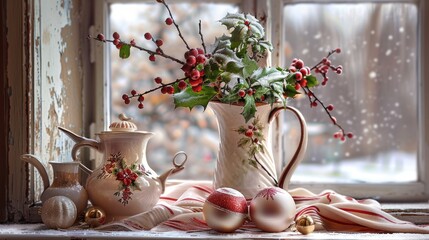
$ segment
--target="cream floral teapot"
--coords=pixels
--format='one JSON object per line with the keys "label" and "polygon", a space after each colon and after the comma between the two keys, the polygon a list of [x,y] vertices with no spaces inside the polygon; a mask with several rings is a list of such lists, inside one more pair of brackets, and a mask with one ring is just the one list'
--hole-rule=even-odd
{"label": "cream floral teapot", "polygon": [[[184,169],[183,165],[187,159],[187,155],[183,152],[179,152],[174,156],[173,161],[174,167],[159,176],[149,167],[146,157],[146,148],[148,141],[154,134],[150,132],[138,131],[136,125],[130,121],[125,115],[121,114],[119,117],[120,121],[111,123],[109,131],[104,131],[97,134],[98,140],[94,140],[79,136],[66,129],[59,127],[60,130],[66,134],[76,142],[72,150],[72,156],[73,160],[77,160],[77,151],[82,147],[89,147],[94,148],[103,154],[103,160],[102,164],[92,171],[82,165],[84,171],[90,174],[89,178],[87,179],[86,186],[89,198],[93,205],[101,208],[105,211],[109,221],[116,220],[144,212],[151,209],[158,201],[165,188],[165,184],[167,177]],[[176,162],[179,157],[183,160],[179,163]]]}

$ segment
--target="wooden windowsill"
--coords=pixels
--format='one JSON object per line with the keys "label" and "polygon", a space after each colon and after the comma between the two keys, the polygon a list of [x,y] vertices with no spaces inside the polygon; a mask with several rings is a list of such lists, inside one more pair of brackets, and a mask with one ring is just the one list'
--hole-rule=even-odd
{"label": "wooden windowsill", "polygon": [[[178,231],[167,232],[159,233],[161,232],[146,231],[132,232],[114,231],[110,232],[106,231],[84,230],[52,230],[48,229],[42,224],[4,224],[0,226],[0,239],[181,239],[228,239],[232,238],[245,239],[319,239],[360,239],[364,240],[383,239],[395,240],[404,239],[422,239],[429,240],[429,234],[424,234],[386,233],[382,234],[368,233],[346,233],[318,231],[306,236],[296,232],[269,233],[248,231],[241,231],[231,234],[221,234],[214,231],[186,232]],[[382,204],[383,209],[387,212],[400,219],[410,221],[419,224],[429,224],[429,203],[388,203]]]}
{"label": "wooden windowsill", "polygon": [[349,233],[327,232],[317,232],[307,235],[302,235],[297,232],[267,233],[261,232],[239,231],[232,234],[223,234],[212,231],[190,232],[173,231],[161,233],[149,231],[127,232],[120,231],[110,232],[104,232],[92,230],[69,230],[65,231],[57,230],[49,230],[42,224],[15,224],[11,225],[0,225],[0,239],[81,239],[79,240],[88,239],[229,239],[233,238],[240,239],[332,239],[337,240],[354,239],[371,240],[378,239],[401,240],[406,239],[429,240],[429,234],[414,234],[396,233],[392,234],[386,233],[381,234],[369,233]]}

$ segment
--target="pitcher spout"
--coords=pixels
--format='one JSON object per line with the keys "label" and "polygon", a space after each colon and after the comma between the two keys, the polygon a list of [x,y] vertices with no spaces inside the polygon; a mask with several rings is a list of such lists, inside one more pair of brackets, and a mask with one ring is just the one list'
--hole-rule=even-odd
{"label": "pitcher spout", "polygon": [[78,135],[74,133],[69,130],[62,127],[58,127],[58,129],[64,133],[69,137],[76,143],[78,143],[82,141],[86,140],[86,138]]}

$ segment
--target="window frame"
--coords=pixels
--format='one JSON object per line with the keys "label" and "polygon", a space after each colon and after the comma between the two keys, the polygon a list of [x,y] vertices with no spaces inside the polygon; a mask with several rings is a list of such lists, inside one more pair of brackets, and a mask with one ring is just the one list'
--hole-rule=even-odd
{"label": "window frame", "polygon": [[[315,192],[320,192],[326,189],[331,189],[340,193],[358,198],[373,198],[384,201],[406,202],[427,200],[429,196],[429,151],[424,149],[429,149],[429,127],[429,119],[425,117],[429,112],[429,96],[422,93],[429,92],[429,83],[425,84],[423,80],[429,76],[429,47],[424,47],[429,39],[429,16],[423,15],[425,11],[429,12],[429,4],[423,0],[363,0],[362,2],[378,2],[382,3],[409,2],[417,5],[419,14],[419,38],[418,46],[420,54],[418,58],[418,71],[419,85],[418,102],[419,126],[420,132],[418,154],[418,181],[411,183],[361,184],[304,183],[291,183],[289,188],[303,187]],[[224,0],[220,2],[231,2],[240,3],[240,11],[249,12],[263,19],[262,23],[266,28],[267,39],[271,40],[275,48],[267,65],[276,65],[283,66],[278,50],[282,48],[282,40],[283,33],[281,25],[283,8],[286,4],[309,3],[357,3],[351,0],[334,1],[324,0],[320,1],[300,0],[271,0],[263,1]],[[96,100],[96,116],[95,132],[103,131],[109,124],[110,108],[110,82],[104,80],[109,79],[109,47],[103,44],[103,52],[97,45],[97,50],[92,45],[91,59],[95,62],[96,96],[100,96]],[[109,26],[108,16],[109,4],[122,2],[118,0],[96,0],[94,4],[95,14],[95,25],[91,32],[92,36],[99,32],[108,32]],[[277,166],[281,166],[281,144],[273,146]],[[148,0],[131,0],[127,2],[148,2]],[[198,0],[180,0],[180,2],[198,2]],[[278,129],[282,126],[278,125],[274,127]],[[279,133],[275,138],[279,139]],[[273,141],[274,144],[280,141]],[[278,121],[280,125],[282,121]]]}

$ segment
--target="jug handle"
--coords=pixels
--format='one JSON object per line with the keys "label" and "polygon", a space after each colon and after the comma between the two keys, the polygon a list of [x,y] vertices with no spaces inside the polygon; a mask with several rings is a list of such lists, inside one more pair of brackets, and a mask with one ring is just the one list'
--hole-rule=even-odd
{"label": "jug handle", "polygon": [[[90,147],[95,149],[99,151],[100,149],[100,142],[97,141],[92,139],[82,137],[82,139],[77,143],[73,146],[72,151],[72,159],[75,161],[77,161],[77,151],[82,147]],[[93,171],[91,170],[81,163],[80,162],[79,166],[82,171],[89,175],[92,174]]]}
{"label": "jug handle", "polygon": [[279,179],[279,187],[288,190],[288,186],[292,175],[299,163],[303,160],[307,146],[308,139],[308,135],[306,123],[304,118],[300,112],[296,109],[292,107],[286,106],[288,107],[277,107],[272,109],[269,116],[269,123],[278,115],[281,110],[285,109],[290,111],[295,114],[300,124],[300,138],[298,146],[291,160],[287,164],[283,170]]}
{"label": "jug handle", "polygon": [[22,161],[32,164],[38,171],[42,179],[43,184],[44,186],[44,190],[45,190],[49,187],[50,183],[49,182],[49,178],[46,169],[42,163],[41,162],[39,158],[32,154],[24,154],[20,156],[20,157]]}

